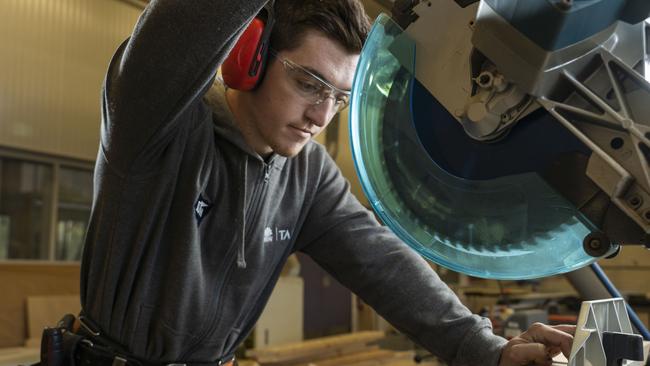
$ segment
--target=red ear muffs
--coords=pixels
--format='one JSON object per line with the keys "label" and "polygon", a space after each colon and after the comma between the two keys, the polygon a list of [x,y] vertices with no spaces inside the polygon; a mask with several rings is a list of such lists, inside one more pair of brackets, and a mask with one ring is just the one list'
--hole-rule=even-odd
{"label": "red ear muffs", "polygon": [[265,21],[258,15],[250,24],[242,34],[239,39],[222,65],[222,74],[225,84],[230,88],[245,91],[253,90],[260,82],[263,74],[267,56],[271,29],[274,22],[272,6],[272,2],[265,7],[267,15]]}

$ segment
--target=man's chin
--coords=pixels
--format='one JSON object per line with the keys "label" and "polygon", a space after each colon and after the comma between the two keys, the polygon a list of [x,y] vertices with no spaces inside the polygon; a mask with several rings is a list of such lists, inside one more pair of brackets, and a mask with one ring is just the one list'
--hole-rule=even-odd
{"label": "man's chin", "polygon": [[279,147],[274,149],[274,152],[279,155],[282,156],[289,158],[293,157],[299,154],[302,150],[306,144],[302,144],[300,145],[289,146],[285,146]]}
{"label": "man's chin", "polygon": [[279,155],[287,158],[291,158],[299,154],[302,149],[298,149],[300,150],[283,151],[285,150],[279,151],[274,151]]}

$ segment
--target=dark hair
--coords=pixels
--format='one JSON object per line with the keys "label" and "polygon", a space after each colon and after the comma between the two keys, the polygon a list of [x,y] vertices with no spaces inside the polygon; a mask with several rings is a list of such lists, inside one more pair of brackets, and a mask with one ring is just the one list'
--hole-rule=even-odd
{"label": "dark hair", "polygon": [[271,34],[271,45],[276,51],[291,50],[299,47],[306,33],[312,30],[318,31],[340,44],[351,53],[360,53],[370,29],[370,20],[359,0],[275,0],[275,13],[276,21]]}

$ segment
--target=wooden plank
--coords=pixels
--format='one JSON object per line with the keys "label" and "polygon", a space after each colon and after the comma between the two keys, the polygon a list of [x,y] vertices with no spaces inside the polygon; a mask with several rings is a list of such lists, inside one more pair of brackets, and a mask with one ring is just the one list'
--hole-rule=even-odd
{"label": "wooden plank", "polygon": [[310,365],[315,362],[332,359],[349,355],[353,355],[366,352],[374,351],[379,349],[377,345],[371,346],[358,344],[339,348],[332,348],[309,354],[292,357],[288,357],[280,361],[268,362],[260,362],[261,366],[303,366]]}
{"label": "wooden plank", "polygon": [[333,358],[329,358],[318,361],[314,361],[299,365],[302,366],[337,366],[357,364],[358,363],[372,361],[376,362],[383,359],[392,358],[394,352],[388,350],[376,349],[370,351],[360,352]]}
{"label": "wooden plank", "polygon": [[0,366],[30,365],[40,361],[40,349],[36,348],[31,348],[14,347],[10,348],[0,348]]}
{"label": "wooden plank", "polygon": [[[383,349],[376,347],[368,351],[362,351],[342,356],[332,357],[328,357],[318,360],[303,360],[298,362],[292,361],[286,361],[278,363],[260,363],[260,366],[412,366],[416,365],[413,359],[415,354],[413,351],[395,351]],[[436,364],[424,363],[419,366],[431,366]]]}
{"label": "wooden plank", "polygon": [[384,332],[374,331],[368,331],[328,337],[283,345],[250,350],[245,354],[249,357],[263,364],[281,363],[286,365],[290,361],[307,360],[311,357],[318,359],[326,357],[334,357],[361,351],[370,343],[377,341],[385,337]]}
{"label": "wooden plank", "polygon": [[260,366],[257,362],[250,360],[239,360],[239,359],[237,360],[238,366]]}

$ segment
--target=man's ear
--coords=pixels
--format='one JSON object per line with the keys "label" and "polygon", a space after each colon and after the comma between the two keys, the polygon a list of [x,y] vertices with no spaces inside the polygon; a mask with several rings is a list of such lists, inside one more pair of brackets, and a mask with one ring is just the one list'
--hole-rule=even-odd
{"label": "man's ear", "polygon": [[275,21],[273,13],[273,2],[269,2],[265,7],[261,13],[256,16],[242,34],[226,59],[222,65],[222,73],[225,84],[230,88],[245,91],[252,90],[257,87],[263,77],[268,56],[270,37],[273,25]]}

